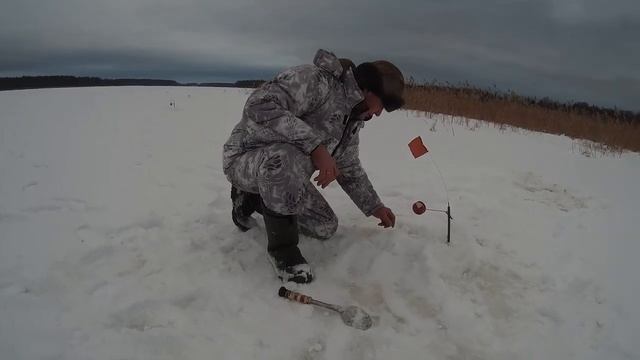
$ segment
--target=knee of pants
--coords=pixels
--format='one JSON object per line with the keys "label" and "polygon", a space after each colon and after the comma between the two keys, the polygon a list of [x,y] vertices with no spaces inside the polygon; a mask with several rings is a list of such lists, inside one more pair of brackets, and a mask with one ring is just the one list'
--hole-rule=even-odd
{"label": "knee of pants", "polygon": [[318,229],[317,234],[317,238],[321,240],[327,240],[331,238],[336,232],[338,227],[338,221],[337,217],[334,216],[334,220],[333,218],[332,221],[326,223]]}
{"label": "knee of pants", "polygon": [[278,213],[287,215],[300,214],[304,208],[304,200],[306,193],[306,185],[311,175],[309,171],[310,158],[292,145],[286,144],[279,144],[276,146],[272,146],[268,149],[265,157],[259,169],[259,187],[260,193],[266,206]]}
{"label": "knee of pants", "polygon": [[319,240],[328,240],[334,235],[337,230],[338,226],[338,220],[335,215],[330,219],[320,223],[315,223],[304,225],[300,224],[300,230],[303,235],[318,239]]}

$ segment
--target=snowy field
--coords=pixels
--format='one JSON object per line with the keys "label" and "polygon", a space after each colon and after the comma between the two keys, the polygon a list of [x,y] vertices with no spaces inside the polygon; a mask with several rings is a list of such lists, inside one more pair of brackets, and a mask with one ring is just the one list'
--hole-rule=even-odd
{"label": "snowy field", "polygon": [[[239,117],[248,92],[240,89],[119,87],[107,88],[52,89],[0,92],[0,359],[10,359],[488,359],[640,359],[640,280],[640,189],[640,155],[584,156],[573,141],[563,136],[498,130],[487,124],[478,127],[453,124],[402,111],[371,120],[361,132],[361,159],[382,199],[397,215],[396,229],[379,229],[374,218],[365,218],[335,183],[323,191],[342,222],[334,239],[324,242],[302,237],[301,248],[316,271],[317,281],[298,289],[320,300],[345,305],[356,304],[378,318],[375,327],[365,332],[347,327],[334,314],[277,298],[278,283],[266,258],[263,226],[241,234],[230,220],[229,186],[221,170],[221,147]],[[451,247],[446,245],[446,217],[440,213],[413,215],[410,205],[418,199],[435,208],[446,208],[446,193],[431,160],[435,160],[446,180],[454,218]],[[420,134],[432,154],[413,160],[406,144]]]}

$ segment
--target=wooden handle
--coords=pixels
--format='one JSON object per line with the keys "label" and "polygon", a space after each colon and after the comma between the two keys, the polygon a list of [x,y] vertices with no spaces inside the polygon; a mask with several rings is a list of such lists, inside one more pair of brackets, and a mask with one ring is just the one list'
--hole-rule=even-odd
{"label": "wooden handle", "polygon": [[309,296],[303,295],[303,294],[292,291],[289,290],[284,287],[281,287],[278,292],[278,295],[281,297],[304,304],[310,304],[312,300],[313,299]]}

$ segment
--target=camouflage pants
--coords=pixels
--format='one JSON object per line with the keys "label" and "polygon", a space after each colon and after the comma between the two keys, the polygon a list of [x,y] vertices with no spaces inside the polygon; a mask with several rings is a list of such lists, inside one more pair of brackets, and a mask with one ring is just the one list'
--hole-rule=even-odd
{"label": "camouflage pants", "polygon": [[301,232],[305,235],[321,239],[329,239],[335,232],[338,225],[338,220],[334,212],[309,178],[314,174],[314,167],[309,156],[305,154],[292,145],[283,143],[277,143],[245,153],[237,157],[225,172],[229,181],[240,190],[260,194],[264,203],[269,209],[284,215],[298,215],[298,222]]}

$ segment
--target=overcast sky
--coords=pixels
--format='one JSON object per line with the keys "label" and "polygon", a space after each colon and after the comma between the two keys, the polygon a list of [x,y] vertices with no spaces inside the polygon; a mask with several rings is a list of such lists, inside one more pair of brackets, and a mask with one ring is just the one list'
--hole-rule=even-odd
{"label": "overcast sky", "polygon": [[311,62],[317,48],[326,48],[341,57],[350,57],[357,63],[370,60],[386,59],[396,63],[405,74],[418,80],[465,81],[484,87],[496,85],[501,90],[511,89],[522,94],[566,100],[585,101],[640,111],[640,0],[469,0],[353,1],[281,0],[277,1],[251,0],[216,1],[208,0],[1,0],[0,25],[0,76],[43,75],[63,74],[68,75],[173,79],[183,82],[235,81],[240,79],[269,78],[286,67]]}

